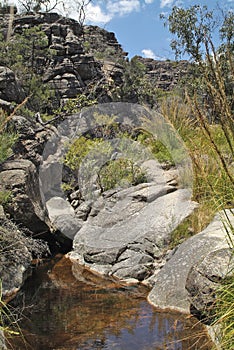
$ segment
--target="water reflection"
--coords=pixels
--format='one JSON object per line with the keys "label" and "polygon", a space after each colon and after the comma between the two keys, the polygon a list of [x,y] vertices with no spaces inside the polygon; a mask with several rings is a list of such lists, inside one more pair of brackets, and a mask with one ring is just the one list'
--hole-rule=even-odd
{"label": "water reflection", "polygon": [[24,304],[24,316],[20,323],[24,338],[20,336],[15,336],[9,340],[9,347],[18,350],[28,349],[41,350],[89,350],[94,349],[117,350],[158,350],[162,349],[173,350],[208,350],[212,347],[208,342],[203,329],[194,318],[186,318],[179,314],[163,313],[156,310],[146,302],[147,289],[142,286],[125,286],[117,283],[113,280],[100,278],[79,266],[71,264],[67,259],[63,258],[51,266],[47,265],[39,268],[27,282],[24,288],[14,302]]}

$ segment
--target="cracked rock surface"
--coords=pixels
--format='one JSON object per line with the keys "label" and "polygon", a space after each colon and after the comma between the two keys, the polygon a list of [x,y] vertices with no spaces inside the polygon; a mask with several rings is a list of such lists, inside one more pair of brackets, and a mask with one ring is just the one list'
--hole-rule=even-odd
{"label": "cracked rock surface", "polygon": [[77,260],[88,267],[102,274],[111,275],[125,280],[132,279],[141,281],[149,277],[161,262],[165,254],[170,237],[171,232],[176,228],[178,224],[190,214],[197,205],[190,200],[190,192],[186,189],[179,189],[175,186],[170,184],[175,175],[173,171],[165,171],[155,162],[153,175],[152,159],[149,165],[151,165],[151,182],[141,184],[126,189],[112,190],[104,193],[104,198],[99,197],[97,201],[93,203],[89,216],[75,236],[73,243],[73,250],[70,254],[70,258]]}
{"label": "cracked rock surface", "polygon": [[201,314],[205,311],[207,306],[211,305],[214,301],[215,295],[215,290],[222,279],[231,273],[233,274],[234,261],[230,246],[230,241],[229,239],[232,235],[231,228],[234,224],[234,216],[232,210],[226,210],[217,214],[212,222],[203,231],[188,239],[179,246],[169,260],[158,273],[151,277],[151,283],[153,279],[154,286],[148,297],[148,301],[157,307],[165,309],[174,309],[188,314],[192,311],[197,314]]}

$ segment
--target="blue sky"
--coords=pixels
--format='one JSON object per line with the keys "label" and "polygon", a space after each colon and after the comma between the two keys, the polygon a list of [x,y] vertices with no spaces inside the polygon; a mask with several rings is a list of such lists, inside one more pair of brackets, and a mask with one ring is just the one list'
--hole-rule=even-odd
{"label": "blue sky", "polygon": [[206,5],[211,9],[215,8],[217,3],[223,8],[234,9],[234,0],[159,0],[93,0],[92,4],[88,6],[86,15],[88,24],[98,25],[110,31],[115,32],[117,38],[125,51],[129,53],[130,58],[136,55],[140,55],[144,57],[151,57],[157,59],[174,59],[174,55],[170,47],[171,36],[167,29],[163,27],[163,22],[159,17],[160,13],[168,13],[174,5],[186,7],[196,4]]}

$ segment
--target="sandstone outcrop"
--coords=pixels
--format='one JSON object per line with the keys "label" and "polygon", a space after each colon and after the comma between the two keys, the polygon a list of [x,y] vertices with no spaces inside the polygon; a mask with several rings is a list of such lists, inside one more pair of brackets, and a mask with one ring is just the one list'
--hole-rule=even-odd
{"label": "sandstone outcrop", "polygon": [[153,84],[159,88],[166,91],[170,91],[174,89],[178,84],[181,78],[182,78],[188,73],[190,64],[188,61],[169,61],[171,60],[166,61],[156,60],[148,58],[137,57],[140,62],[146,66],[146,75]]}
{"label": "sandstone outcrop", "polygon": [[[51,50],[52,55],[47,58],[41,56],[35,57],[35,64],[44,82],[48,84],[53,91],[56,97],[51,100],[53,107],[58,108],[66,101],[71,98],[75,98],[80,94],[84,93],[98,99],[99,102],[109,102],[113,100],[111,90],[124,84],[124,71],[128,64],[127,53],[123,51],[114,34],[96,26],[82,26],[75,20],[63,17],[55,13],[37,13],[39,14],[15,15],[14,17],[11,40],[14,40],[14,34],[22,34],[22,30],[38,26],[47,35],[48,41],[48,45],[47,49]],[[136,58],[146,66],[146,75],[153,84],[153,86],[165,90],[172,90],[178,83],[181,77],[187,73],[189,63],[186,61],[177,62],[169,61],[160,61],[138,57]],[[20,103],[25,97],[24,92],[13,72],[8,67],[0,67],[0,102],[5,110],[10,108],[9,103],[13,102]],[[5,32],[7,29],[7,21],[3,20],[5,24]],[[114,94],[116,100],[118,94]],[[127,102],[138,102],[136,100]]]}
{"label": "sandstone outcrop", "polygon": [[26,96],[21,86],[19,81],[17,80],[14,72],[10,69],[6,67],[2,66],[0,66],[0,107],[8,112],[12,111],[15,103],[21,103]]}

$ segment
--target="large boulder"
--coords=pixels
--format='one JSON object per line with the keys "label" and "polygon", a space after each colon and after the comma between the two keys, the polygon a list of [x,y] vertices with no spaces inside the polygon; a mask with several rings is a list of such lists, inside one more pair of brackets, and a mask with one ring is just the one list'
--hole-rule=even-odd
{"label": "large boulder", "polygon": [[25,98],[26,96],[20,84],[17,80],[13,71],[7,67],[3,66],[0,66],[0,105],[3,109],[7,109],[11,108],[11,102],[17,103],[21,103]]}
{"label": "large boulder", "polygon": [[149,302],[158,307],[164,309],[173,309],[187,313],[190,313],[193,309],[202,314],[208,305],[214,302],[214,292],[220,281],[231,271],[233,274],[234,260],[231,251],[229,238],[233,236],[231,228],[234,226],[234,216],[232,210],[227,210],[216,215],[214,219],[205,230],[190,238],[179,246],[169,260],[157,274],[155,274],[151,280],[154,286],[148,297]]}
{"label": "large boulder", "polygon": [[31,161],[24,159],[18,160],[10,160],[2,164],[0,168],[0,191],[10,191],[11,195],[11,199],[9,203],[5,205],[5,210],[14,220],[16,222],[23,225],[36,234],[48,231],[50,223],[45,209],[42,203],[39,188],[39,183],[37,171],[35,166]]}
{"label": "large boulder", "polygon": [[4,214],[4,209],[0,206],[0,213],[1,211],[0,222],[0,276],[2,291],[1,289],[3,297],[11,298],[19,289],[28,275],[31,264],[33,258],[38,258],[49,252],[47,245],[44,241],[34,239],[25,235],[23,231],[7,218]]}
{"label": "large boulder", "polygon": [[227,246],[217,246],[214,251],[213,249],[209,252],[205,258],[200,261],[194,266],[192,268],[188,275],[186,283],[186,288],[189,294],[191,306],[190,307],[190,311],[198,317],[205,317],[209,323],[212,318],[212,307],[214,304],[216,292],[220,286],[220,282],[226,277],[234,275],[234,258],[233,251]]}
{"label": "large boulder", "polygon": [[53,197],[46,202],[46,206],[50,220],[53,226],[55,231],[54,235],[56,240],[60,243],[62,250],[66,252],[71,250],[72,246],[72,242],[76,234],[80,229],[83,223],[75,214],[75,212],[71,205],[64,198],[58,197]]}
{"label": "large boulder", "polygon": [[76,235],[73,242],[73,250],[70,255],[71,259],[79,260],[83,264],[94,270],[103,274],[112,275],[121,279],[133,279],[141,281],[150,276],[161,262],[170,238],[171,231],[176,228],[178,224],[190,214],[197,205],[190,200],[191,192],[186,189],[179,189],[174,185],[170,184],[175,173],[171,172],[171,177],[159,166],[157,162],[154,162],[154,175],[151,167],[151,174],[153,181],[128,188],[120,190],[112,190],[108,191],[94,203],[87,219]]}

